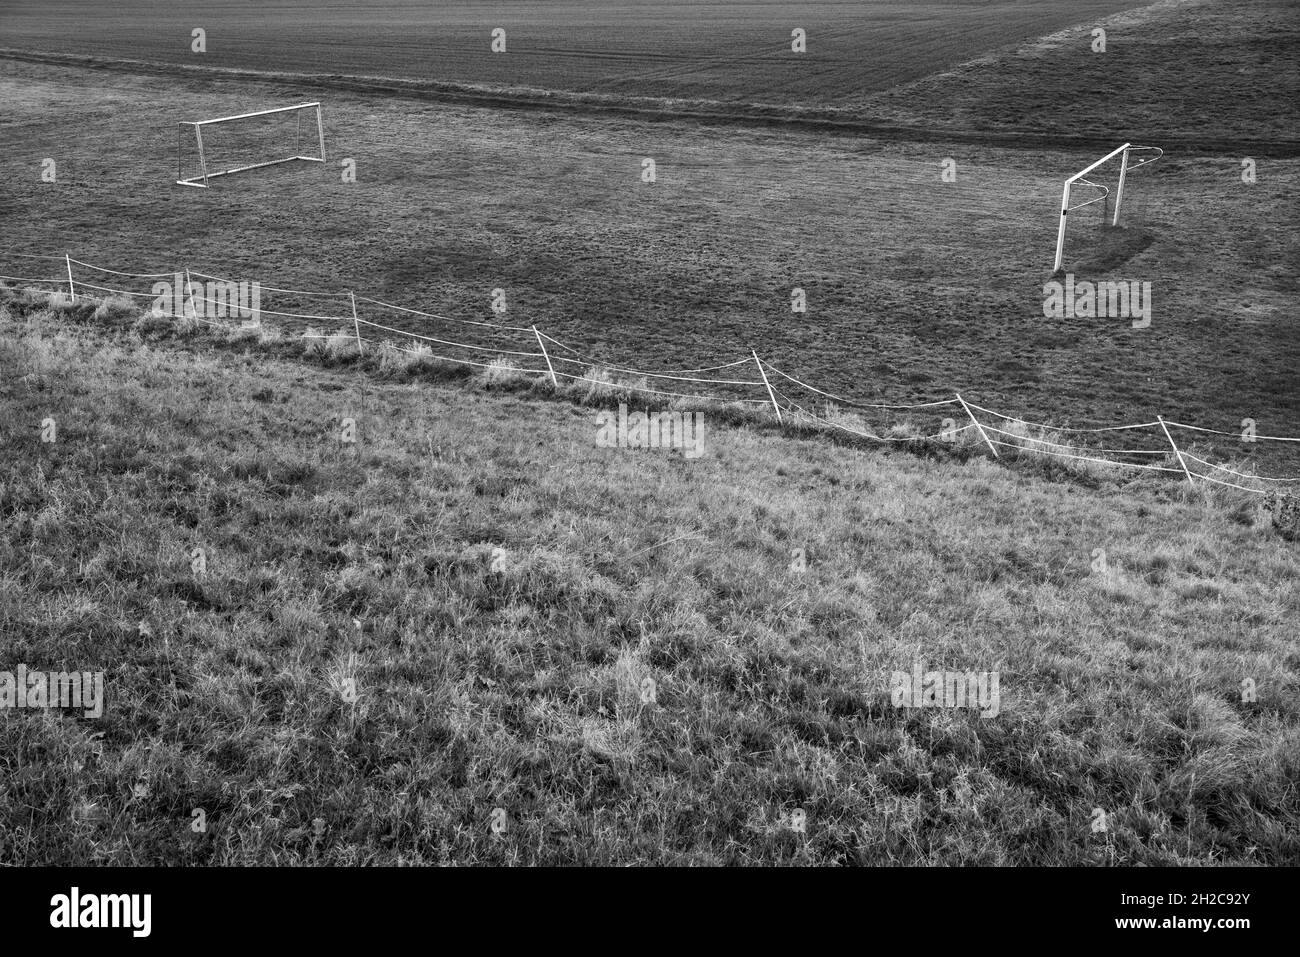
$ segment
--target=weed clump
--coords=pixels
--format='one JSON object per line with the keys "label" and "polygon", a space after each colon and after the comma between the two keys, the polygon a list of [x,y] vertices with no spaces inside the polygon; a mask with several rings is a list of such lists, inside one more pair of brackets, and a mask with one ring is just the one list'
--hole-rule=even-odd
{"label": "weed clump", "polygon": [[91,315],[91,321],[99,324],[120,327],[133,326],[140,315],[140,310],[129,296],[122,294],[116,294],[102,300]]}
{"label": "weed clump", "polygon": [[1285,541],[1300,541],[1300,495],[1292,491],[1272,492],[1265,500],[1265,509],[1270,513],[1273,527]]}

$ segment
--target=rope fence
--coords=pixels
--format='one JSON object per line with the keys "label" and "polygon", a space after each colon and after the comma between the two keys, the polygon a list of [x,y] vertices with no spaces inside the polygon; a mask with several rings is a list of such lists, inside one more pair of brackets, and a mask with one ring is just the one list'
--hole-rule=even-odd
{"label": "rope fence", "polygon": [[[408,355],[481,369],[498,369],[547,376],[558,387],[559,379],[687,401],[702,400],[770,407],[779,421],[807,422],[874,442],[887,443],[932,441],[955,442],[958,436],[975,429],[994,457],[1000,458],[999,447],[1020,454],[1042,455],[1113,467],[1175,474],[1194,485],[1197,479],[1263,496],[1270,491],[1216,477],[1217,473],[1254,483],[1300,483],[1300,477],[1278,477],[1249,474],[1199,457],[1176,444],[1170,428],[1245,439],[1243,433],[1207,428],[1158,417],[1148,422],[1090,428],[1063,427],[1032,422],[978,405],[959,395],[915,403],[884,403],[845,398],[815,387],[761,359],[756,352],[732,361],[695,369],[648,371],[610,364],[587,355],[536,328],[444,316],[349,292],[286,289],[255,283],[259,300],[249,327],[259,328],[261,315],[275,317],[302,339],[355,341],[359,353],[365,355],[365,344],[388,346]],[[230,328],[231,322],[206,319],[194,303],[210,304],[217,320],[237,317],[249,304],[208,295],[211,287],[191,281],[191,275],[220,284],[225,291],[250,285],[184,268],[164,273],[135,273],[106,268],[70,257],[4,251],[15,258],[62,263],[66,277],[38,278],[0,274],[2,282],[50,285],[76,302],[78,289],[142,299],[160,300],[165,295],[86,282],[75,277],[73,265],[99,273],[134,280],[181,280],[181,295],[164,294],[183,306],[182,317],[213,326]],[[445,339],[391,326],[360,315],[357,306],[488,330],[496,334],[527,334],[530,348],[504,348],[499,342],[471,343]],[[882,435],[863,419],[858,409],[938,416],[948,409],[971,420],[960,427],[953,418],[944,418],[940,432],[922,435],[896,424],[885,432],[905,428],[906,435]],[[260,306],[260,293],[350,301],[350,314],[335,315],[267,309]],[[1065,435],[1095,435],[1113,432],[1142,432],[1156,440],[1160,448],[1080,448],[1058,440]],[[648,387],[651,379],[759,392],[759,397],[708,392],[680,392]],[[796,387],[826,402],[821,416],[774,385],[768,373],[780,378],[783,389]],[[496,357],[490,361],[435,354],[427,343]],[[711,377],[701,374],[736,370],[753,362],[755,378]],[[1297,443],[1300,437],[1252,435],[1251,441]],[[1157,456],[1177,465],[1124,461],[1124,457]],[[545,368],[523,367],[510,362],[511,358],[545,361]],[[610,382],[608,373],[636,376],[641,383]],[[556,367],[557,362],[587,368],[579,375]],[[312,323],[336,323],[339,331],[319,332]],[[1003,428],[975,418],[976,411],[1008,425]],[[1186,464],[1190,460],[1212,472],[1194,471]],[[547,348],[547,343],[569,354],[560,355]],[[362,327],[374,331],[363,337]]]}

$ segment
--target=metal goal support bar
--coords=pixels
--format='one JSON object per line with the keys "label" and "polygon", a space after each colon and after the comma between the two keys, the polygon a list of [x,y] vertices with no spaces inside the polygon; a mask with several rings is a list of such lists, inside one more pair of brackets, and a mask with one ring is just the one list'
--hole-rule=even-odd
{"label": "metal goal support bar", "polygon": [[[211,178],[295,161],[318,162],[324,163],[326,158],[321,105],[318,101],[296,105],[198,121],[180,121],[178,126],[177,185],[207,188]],[[295,136],[295,153],[301,149],[301,111],[315,108],[320,152],[320,157],[295,155],[275,160],[241,166],[215,172],[208,171],[202,136],[202,126],[289,112],[298,112],[298,121]],[[199,158],[201,175],[185,178],[182,174],[182,141],[181,128],[189,126],[194,132]]]}
{"label": "metal goal support bar", "polygon": [[[1124,156],[1116,199],[1116,217],[1118,217],[1119,206],[1122,196],[1127,155],[1131,143],[1126,143],[1066,180],[1063,189],[1053,274],[1062,268],[1067,218],[1071,208],[1070,203],[1071,188],[1074,183],[1122,152]],[[1087,183],[1092,187],[1096,184]]]}
{"label": "metal goal support bar", "polygon": [[[1062,267],[1067,218],[1069,212],[1106,199],[1109,195],[1109,188],[1084,179],[1088,174],[1117,155],[1123,154],[1115,195],[1114,210],[1111,225],[1118,226],[1126,179],[1128,172],[1160,159],[1164,155],[1163,148],[1147,146],[1135,146],[1130,143],[1125,143],[1066,180],[1063,189],[1053,273],[1058,272]],[[1102,195],[1074,206],[1070,205],[1071,188],[1075,183],[1102,191]],[[1155,152],[1155,156],[1140,159],[1136,162],[1130,162],[1130,153]]]}

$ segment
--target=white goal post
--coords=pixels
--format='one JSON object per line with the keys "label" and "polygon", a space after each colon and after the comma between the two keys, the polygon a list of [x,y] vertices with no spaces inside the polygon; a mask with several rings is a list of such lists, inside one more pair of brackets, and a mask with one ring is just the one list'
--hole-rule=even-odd
{"label": "white goal post", "polygon": [[[285,107],[199,121],[180,121],[178,128],[177,155],[177,185],[207,188],[212,178],[293,161],[325,162],[325,144],[320,102],[312,102]],[[279,114],[296,113],[296,118],[291,155],[214,171],[209,170],[203,135],[205,127],[212,127],[217,124],[231,124]],[[302,132],[302,116],[305,111],[314,111],[319,156],[303,155]],[[182,168],[186,127],[193,129],[194,145],[197,150],[199,174],[186,177]]]}
{"label": "white goal post", "polygon": [[[1063,189],[1053,274],[1062,268],[1068,213],[1095,203],[1107,200],[1110,194],[1109,186],[1092,182],[1083,178],[1117,156],[1122,156],[1115,193],[1114,210],[1111,225],[1118,227],[1127,173],[1157,160],[1163,155],[1163,150],[1157,147],[1135,146],[1130,143],[1125,143],[1066,180]],[[1101,192],[1092,198],[1073,206],[1070,205],[1072,188],[1076,183]],[[1130,163],[1130,154],[1136,152],[1155,152],[1155,156]]]}

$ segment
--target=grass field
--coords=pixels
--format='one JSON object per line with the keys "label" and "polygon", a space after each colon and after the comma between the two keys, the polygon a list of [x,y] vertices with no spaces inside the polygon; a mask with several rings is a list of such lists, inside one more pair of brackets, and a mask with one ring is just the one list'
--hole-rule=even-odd
{"label": "grass field", "polygon": [[[0,859],[10,863],[443,863],[1283,864],[1300,860],[1296,622],[1300,557],[1251,512],[1156,482],[1092,492],[974,459],[865,453],[720,421],[708,413],[703,457],[596,447],[593,408],[464,386],[452,391],[397,371],[384,378],[261,355],[256,346],[171,339],[115,313],[40,310],[9,298],[0,310],[0,516],[0,616],[8,661],[105,672],[106,708],[100,720],[12,712],[0,724]],[[889,675],[914,666],[1000,674],[999,714],[894,708]],[[344,418],[356,420],[356,444],[339,442]],[[44,420],[57,422],[56,442],[40,440]],[[1258,700],[1242,702],[1243,680],[1254,680]]]}
{"label": "grass field", "polygon": [[[7,3],[0,46],[216,67],[391,77],[501,89],[526,88],[621,96],[665,97],[812,106],[857,103],[865,93],[885,89],[999,48],[1137,5],[1133,0],[1018,0],[993,4],[960,0],[870,0],[776,4],[739,0],[687,0],[649,5],[621,0],[426,3],[421,0],[382,0],[359,6],[300,0],[276,3],[120,0],[109,11],[95,0],[51,4],[40,2]],[[798,26],[808,32],[808,52],[791,52],[791,31]],[[208,32],[207,53],[192,53],[190,36],[196,26]],[[506,53],[491,52],[491,30],[506,30]]]}
{"label": "grass field", "polygon": [[[1129,2],[803,5],[816,57],[789,63],[785,7],[509,4],[509,60],[487,54],[487,30],[505,5],[373,5],[363,24],[317,5],[206,4],[211,54],[196,68],[185,51],[194,7],[6,4],[0,36],[0,664],[104,671],[108,700],[103,718],[18,710],[0,718],[0,862],[19,864],[719,863],[1279,865],[1300,863],[1299,552],[1252,496],[1155,473],[1121,473],[1020,452],[991,463],[979,434],[882,446],[770,418],[770,408],[704,403],[703,456],[598,447],[595,415],[623,397],[618,386],[524,380],[500,368],[478,371],[299,333],[352,329],[347,290],[452,318],[420,318],[362,301],[362,318],[493,348],[535,348],[532,323],[602,365],[649,371],[709,366],[750,355],[829,391],[887,403],[963,396],[998,411],[1060,426],[1112,425],[1164,416],[1233,433],[1250,417],[1262,435],[1300,436],[1300,274],[1296,263],[1295,6],[1275,0],[1164,0],[1102,20]],[[1151,281],[1153,321],[1042,318],[1062,180],[1125,139],[1167,150],[1129,180],[1125,228],[1103,231],[1097,206],[1073,217],[1066,265],[1079,278]],[[322,99],[330,162],[265,169],[201,190],[176,187],[176,121]],[[129,274],[190,270],[304,292],[266,291],[261,326],[212,330],[111,303],[49,299],[10,288],[64,275],[64,255]],[[999,713],[894,707],[890,676],[916,668],[1001,675]],[[1276,476],[1300,477],[1300,445],[1181,435],[1197,454]],[[867,429],[929,436],[945,411],[832,413]],[[77,280],[147,292],[152,282],[75,265]],[[1108,25],[1108,53],[1086,52],[1095,22]],[[808,312],[790,312],[793,288],[807,291]],[[513,324],[512,335],[452,319]],[[331,317],[287,321],[270,309]]]}
{"label": "grass field", "polygon": [[1232,155],[1297,155],[1297,126],[1300,119],[1300,8],[1286,0],[1164,0],[1102,21],[1107,31],[1106,53],[1093,54],[1089,42],[1091,24],[1081,15],[1082,30],[1068,30],[1019,46],[1014,52],[983,57],[870,97],[865,108],[876,119],[926,130],[971,129],[988,135],[1046,131],[1061,137],[1094,135],[1107,130],[1120,133],[1120,141],[1140,135],[1155,138],[1180,152],[1191,151]]}
{"label": "grass field", "polygon": [[[533,324],[605,361],[647,370],[706,366],[761,350],[765,358],[829,392],[904,401],[966,393],[993,409],[1059,424],[1119,424],[1163,415],[1230,432],[1252,417],[1263,434],[1292,435],[1300,418],[1295,257],[1291,228],[1298,160],[1261,157],[1258,182],[1242,184],[1239,155],[1177,151],[1135,175],[1129,191],[1133,228],[1102,238],[1084,213],[1071,237],[1069,266],[1081,278],[1150,279],[1155,301],[1152,328],[1134,331],[1122,320],[1045,321],[1041,311],[1062,178],[1095,158],[1096,151],[797,135],[786,131],[633,121],[625,117],[486,110],[406,98],[198,77],[168,79],[5,60],[0,87],[11,106],[3,131],[22,147],[0,156],[8,250],[59,254],[127,271],[158,272],[181,266],[296,289],[358,292],[427,311],[488,320],[491,289],[506,289],[513,324]],[[268,170],[205,192],[174,189],[175,119],[218,115],[326,95],[330,155],[357,160],[358,182],[344,185],[336,168]],[[1243,26],[1241,44],[1225,39],[1220,59],[1254,63],[1259,54]],[[1270,471],[1297,467],[1286,447],[1248,448]],[[338,309],[337,300],[279,300],[290,311]],[[41,159],[58,157],[60,182],[39,181]],[[808,314],[788,310],[793,287],[808,291]],[[410,326],[397,314],[382,321],[439,335],[454,327]],[[641,183],[641,160],[657,161],[658,182]],[[959,163],[957,183],[939,181],[947,157]],[[28,275],[13,258],[3,260],[8,275]]]}

